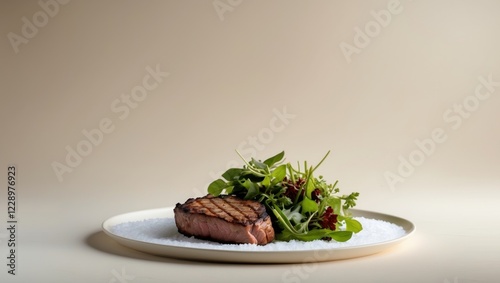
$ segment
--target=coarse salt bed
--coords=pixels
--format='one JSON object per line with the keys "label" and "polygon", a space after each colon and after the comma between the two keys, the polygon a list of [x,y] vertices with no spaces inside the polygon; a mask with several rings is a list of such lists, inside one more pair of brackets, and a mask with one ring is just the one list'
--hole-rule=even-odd
{"label": "coarse salt bed", "polygon": [[158,218],[139,221],[127,222],[121,223],[111,227],[111,232],[116,235],[130,239],[150,243],[172,246],[218,250],[249,251],[294,251],[323,249],[342,248],[374,244],[392,240],[402,237],[406,234],[405,230],[398,225],[381,220],[372,219],[361,217],[354,218],[359,221],[363,226],[363,230],[357,234],[353,234],[352,238],[346,242],[327,241],[319,240],[307,242],[297,241],[294,240],[289,242],[275,241],[264,246],[260,246],[251,244],[223,244],[184,236],[178,232],[173,218]]}

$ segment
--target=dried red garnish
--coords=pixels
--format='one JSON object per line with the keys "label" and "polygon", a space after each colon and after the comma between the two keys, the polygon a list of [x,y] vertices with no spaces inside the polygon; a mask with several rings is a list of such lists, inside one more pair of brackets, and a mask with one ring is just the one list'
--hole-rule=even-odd
{"label": "dried red garnish", "polygon": [[317,188],[313,190],[311,194],[311,199],[317,202],[318,203],[322,202],[321,201],[321,190],[318,188]]}
{"label": "dried red garnish", "polygon": [[337,217],[339,215],[337,215],[333,213],[333,209],[330,207],[328,207],[325,211],[320,222],[320,224],[322,227],[323,228],[334,230],[336,229]]}
{"label": "dried red garnish", "polygon": [[[285,190],[284,195],[294,201],[299,193],[301,187],[304,185],[305,181],[303,178],[298,178],[295,182],[295,183],[290,180],[286,177],[283,181],[283,184],[286,188],[286,192]],[[300,196],[303,197],[305,193],[305,189],[303,189]]]}

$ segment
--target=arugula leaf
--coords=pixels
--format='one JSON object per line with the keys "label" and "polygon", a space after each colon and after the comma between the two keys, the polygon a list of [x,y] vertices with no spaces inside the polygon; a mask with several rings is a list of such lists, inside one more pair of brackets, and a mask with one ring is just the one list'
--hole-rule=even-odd
{"label": "arugula leaf", "polygon": [[283,180],[286,176],[286,165],[280,165],[271,172],[272,182],[273,185],[275,185],[278,183],[282,182]]}
{"label": "arugula leaf", "polygon": [[285,152],[283,151],[265,160],[264,162],[267,166],[271,167],[275,164],[279,162],[283,159]]}
{"label": "arugula leaf", "polygon": [[350,218],[346,218],[344,219],[346,226],[346,231],[351,231],[355,233],[357,233],[361,231],[362,229],[362,224],[358,221],[354,219]]}
{"label": "arugula leaf", "polygon": [[300,213],[299,211],[301,208],[301,206],[297,206],[294,210],[288,209],[286,209],[282,211],[283,213],[290,222],[292,222],[297,223],[295,224],[301,223],[302,220],[304,220],[305,216]]}
{"label": "arugula leaf", "polygon": [[355,206],[359,193],[355,192],[348,195],[338,195],[337,181],[329,185],[322,176],[315,177],[314,172],[326,158],[330,152],[326,154],[316,166],[308,166],[307,162],[303,163],[302,170],[299,162],[295,169],[290,163],[280,164],[284,159],[284,151],[277,154],[267,159],[263,162],[252,158],[247,162],[237,150],[238,155],[242,158],[245,164],[242,168],[231,168],[222,174],[223,179],[218,179],[209,184],[208,191],[212,195],[217,196],[223,193],[232,194],[245,199],[254,199],[264,204],[269,214],[273,216],[272,220],[277,240],[294,240],[309,241],[322,239],[340,241],[347,241],[352,237],[353,233],[357,233],[362,230],[362,225],[349,214],[348,209]]}
{"label": "arugula leaf", "polygon": [[261,183],[265,188],[269,188],[271,186],[271,182],[270,179],[272,179],[268,176],[266,176],[261,182]]}
{"label": "arugula leaf", "polygon": [[309,170],[309,176],[307,177],[306,188],[306,193],[307,197],[311,198],[311,194],[314,189],[315,189],[315,185],[312,177],[312,168],[310,172]]}
{"label": "arugula leaf", "polygon": [[235,186],[228,186],[224,188],[225,192],[225,193],[229,195],[233,193],[234,187]]}
{"label": "arugula leaf", "polygon": [[241,183],[243,186],[244,187],[248,190],[247,193],[244,198],[247,199],[251,199],[255,197],[259,194],[259,187],[249,179],[247,179],[242,183]]}
{"label": "arugula leaf", "polygon": [[354,232],[348,231],[334,231],[327,229],[314,229],[316,230],[311,230],[307,233],[295,234],[285,229],[281,234],[278,235],[278,240],[283,241],[289,241],[293,239],[303,241],[312,241],[327,238],[331,238],[338,242],[344,242],[350,240]]}
{"label": "arugula leaf", "polygon": [[215,196],[219,196],[226,187],[227,189],[228,185],[221,179],[217,179],[210,184],[208,188],[208,193]]}
{"label": "arugula leaf", "polygon": [[352,238],[353,232],[349,231],[333,231],[328,234],[328,237],[330,237],[336,241],[339,242],[343,242],[347,241]]}
{"label": "arugula leaf", "polygon": [[263,171],[267,173],[268,171],[269,173],[269,167],[268,165],[257,160],[253,158],[252,158],[251,162],[249,164],[253,165],[257,168],[262,170]]}
{"label": "arugula leaf", "polygon": [[301,205],[302,209],[302,213],[313,213],[317,211],[318,211],[318,204],[314,201],[306,197],[302,200]]}
{"label": "arugula leaf", "polygon": [[231,168],[222,174],[222,177],[228,181],[233,181],[239,177],[242,173],[245,170],[242,168]]}
{"label": "arugula leaf", "polygon": [[339,212],[341,210],[342,206],[341,199],[337,197],[329,197],[326,201],[328,206],[332,207],[333,210],[337,212]]}

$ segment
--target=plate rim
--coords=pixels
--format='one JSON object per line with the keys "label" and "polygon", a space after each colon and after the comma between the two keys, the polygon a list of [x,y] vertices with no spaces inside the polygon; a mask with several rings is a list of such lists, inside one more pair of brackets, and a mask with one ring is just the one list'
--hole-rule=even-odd
{"label": "plate rim", "polygon": [[[173,217],[173,206],[132,211],[115,215],[108,218],[101,223],[101,228],[104,233],[123,246],[139,251],[164,257],[201,261],[224,262],[257,263],[296,263],[301,261],[286,259],[279,260],[275,259],[259,260],[248,259],[228,260],[221,258],[215,259],[207,258],[206,254],[211,253],[225,255],[278,255],[278,257],[284,255],[315,253],[322,251],[354,252],[371,248],[375,250],[374,252],[368,252],[360,255],[350,256],[343,258],[331,258],[314,261],[329,261],[366,256],[384,251],[386,246],[391,246],[396,245],[404,241],[414,235],[416,231],[416,225],[409,220],[395,215],[360,209],[350,209],[349,211],[355,216],[371,218],[363,215],[378,215],[384,219],[376,218],[371,219],[382,220],[400,226],[404,229],[405,234],[397,238],[380,242],[347,247],[340,247],[328,249],[321,248],[317,248],[302,250],[279,250],[275,251],[263,250],[253,250],[249,251],[205,248],[189,247],[185,247],[174,245],[169,245],[138,240],[122,236],[112,232],[110,228],[115,225],[127,222],[159,218],[157,217],[150,217],[161,212],[168,212],[170,209],[170,214],[166,213],[165,218]],[[159,253],[152,250],[150,247],[159,247],[163,249],[169,249],[181,251],[187,251],[187,255]],[[405,224],[403,225],[386,220],[386,218],[392,219]],[[126,221],[117,221],[120,219],[126,218],[131,216],[135,219],[130,219]],[[198,256],[189,256],[194,252],[202,253]],[[145,247],[136,248],[139,245],[145,245]],[[151,215],[148,218],[141,215]]]}

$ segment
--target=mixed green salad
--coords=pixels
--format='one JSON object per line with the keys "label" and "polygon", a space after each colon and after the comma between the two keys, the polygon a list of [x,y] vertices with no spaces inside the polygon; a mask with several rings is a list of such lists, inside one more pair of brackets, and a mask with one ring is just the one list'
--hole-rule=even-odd
{"label": "mixed green salad", "polygon": [[362,225],[352,217],[348,210],[355,205],[359,193],[355,192],[348,195],[339,194],[338,181],[330,184],[321,176],[315,177],[314,172],[330,153],[330,150],[316,166],[312,166],[305,162],[294,167],[289,163],[284,162],[284,151],[262,161],[252,158],[248,161],[237,152],[245,163],[242,168],[231,168],[222,174],[222,178],[214,181],[208,186],[208,193],[215,196],[223,194],[234,195],[244,199],[252,199],[264,204],[271,217],[277,240],[284,241],[294,240],[309,241],[321,239],[341,242],[349,240],[353,234],[362,230]]}

